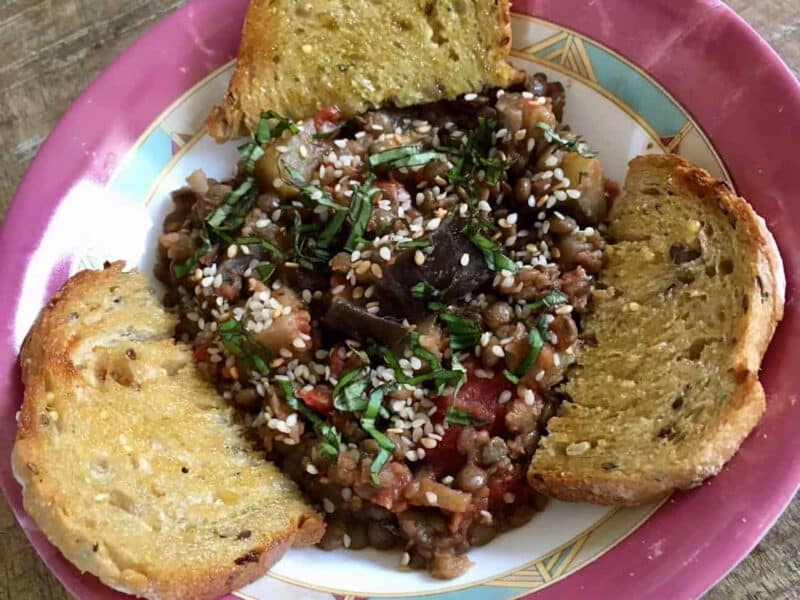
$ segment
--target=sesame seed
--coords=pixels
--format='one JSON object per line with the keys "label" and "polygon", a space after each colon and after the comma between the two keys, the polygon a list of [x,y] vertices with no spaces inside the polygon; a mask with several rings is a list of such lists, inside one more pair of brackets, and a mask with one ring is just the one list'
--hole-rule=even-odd
{"label": "sesame seed", "polygon": [[568,189],[567,191],[566,189],[566,194],[569,198],[574,199],[579,199],[581,196],[581,191],[580,191],[576,189]]}
{"label": "sesame seed", "polygon": [[437,217],[432,219],[427,223],[426,228],[427,230],[432,231],[438,229],[441,223],[441,219]]}
{"label": "sesame seed", "polygon": [[344,290],[345,289],[345,285],[344,284],[340,284],[340,285],[335,286],[331,291],[333,295],[337,295],[341,294]]}
{"label": "sesame seed", "polygon": [[510,492],[507,492],[503,494],[503,499],[505,503],[510,504],[514,503],[514,502],[516,498],[515,494],[514,494]]}
{"label": "sesame seed", "polygon": [[504,390],[500,395],[498,400],[500,404],[504,404],[511,400],[512,396],[512,392],[508,390]]}
{"label": "sesame seed", "polygon": [[460,260],[460,264],[465,267],[469,265],[470,260],[470,256],[467,252],[463,253]]}
{"label": "sesame seed", "polygon": [[507,222],[511,225],[513,225],[517,223],[518,218],[518,214],[516,213],[510,213],[507,218]]}
{"label": "sesame seed", "polygon": [[300,349],[304,349],[305,347],[305,342],[302,338],[298,337],[297,337],[293,340],[292,344],[295,348]]}
{"label": "sesame seed", "polygon": [[386,246],[382,246],[379,252],[379,255],[382,259],[387,261],[390,260],[391,256],[391,250]]}
{"label": "sesame seed", "polygon": [[490,348],[493,355],[497,357],[501,358],[505,356],[505,352],[504,351],[500,346],[496,345],[495,345]]}
{"label": "sesame seed", "polygon": [[328,498],[324,498],[323,501],[323,507],[326,513],[333,513],[335,510],[335,506],[333,502]]}
{"label": "sesame seed", "polygon": [[316,466],[312,463],[308,463],[305,468],[306,472],[312,475],[317,475],[319,472]]}
{"label": "sesame seed", "polygon": [[410,554],[407,552],[403,552],[401,556],[400,562],[402,566],[407,566],[410,562]]}
{"label": "sesame seed", "polygon": [[425,255],[418,249],[415,253],[414,257],[414,261],[417,266],[422,266],[425,262]]}
{"label": "sesame seed", "polygon": [[477,94],[475,93],[468,93],[464,95],[464,100],[468,102],[471,102],[477,99]]}
{"label": "sesame seed", "polygon": [[345,548],[349,548],[351,544],[351,538],[346,532],[343,536],[343,545]]}
{"label": "sesame seed", "polygon": [[371,268],[371,272],[376,278],[380,279],[383,277],[383,273],[381,268],[380,265],[376,264],[377,263],[372,263]]}
{"label": "sesame seed", "polygon": [[432,449],[436,447],[437,446],[437,442],[436,440],[431,438],[432,437],[424,437],[426,438],[422,438],[420,442],[422,446],[426,448],[427,449]]}
{"label": "sesame seed", "polygon": [[526,387],[523,394],[523,399],[524,403],[528,406],[533,406],[535,403],[535,396],[534,391]]}
{"label": "sesame seed", "polygon": [[417,460],[417,455],[416,451],[412,449],[412,450],[407,451],[405,454],[406,457],[409,462],[416,462]]}
{"label": "sesame seed", "polygon": [[563,315],[570,314],[573,310],[573,306],[571,305],[562,305],[555,310],[556,314]]}
{"label": "sesame seed", "polygon": [[558,158],[554,155],[550,155],[545,161],[545,166],[551,168],[557,166],[559,162]]}
{"label": "sesame seed", "polygon": [[429,504],[434,506],[438,504],[438,497],[435,493],[431,491],[427,491],[425,494],[426,499]]}
{"label": "sesame seed", "polygon": [[275,178],[272,183],[273,187],[276,189],[280,189],[284,184],[284,182],[279,178]]}

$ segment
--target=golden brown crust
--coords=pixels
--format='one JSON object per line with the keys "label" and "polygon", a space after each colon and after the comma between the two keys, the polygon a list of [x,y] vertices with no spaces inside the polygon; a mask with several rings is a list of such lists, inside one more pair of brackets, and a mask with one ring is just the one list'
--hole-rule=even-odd
{"label": "golden brown crust", "polygon": [[528,474],[529,484],[539,492],[561,500],[615,506],[635,506],[656,500],[678,489],[689,489],[698,485],[706,478],[716,475],[736,451],[759,421],[765,410],[765,397],[763,388],[755,376],[751,376],[742,382],[717,419],[714,430],[707,432],[704,438],[698,441],[695,453],[696,460],[691,465],[677,464],[668,472],[653,472],[650,477],[619,472],[602,473],[535,471],[532,467]]}
{"label": "golden brown crust", "polygon": [[684,189],[699,201],[707,203],[727,216],[737,234],[756,284],[751,286],[747,300],[748,308],[741,325],[741,334],[732,353],[731,368],[737,383],[729,401],[723,404],[711,428],[704,431],[701,438],[695,440],[691,459],[645,476],[638,472],[629,474],[619,471],[581,470],[575,462],[569,463],[574,469],[557,471],[537,468],[535,458],[528,473],[529,484],[536,490],[562,500],[611,505],[637,505],[659,498],[677,489],[687,489],[718,473],[757,424],[765,411],[765,393],[757,377],[760,364],[783,313],[786,283],[781,258],[774,240],[763,220],[744,199],[737,196],[724,184],[715,180],[710,174],[676,155],[649,155],[635,158],[630,165],[632,171],[668,171],[677,189]]}
{"label": "golden brown crust", "polygon": [[[53,449],[44,442],[46,422],[42,418],[53,392],[58,386],[81,385],[77,382],[82,376],[76,371],[70,356],[77,346],[79,335],[69,334],[67,325],[79,303],[99,290],[110,290],[122,285],[124,263],[116,262],[99,271],[84,271],[71,278],[42,310],[23,343],[20,357],[25,393],[19,417],[17,437],[12,456],[12,467],[16,478],[22,486],[25,509],[52,543],[80,570],[92,573],[113,588],[140,596],[164,599],[194,598],[211,600],[257,579],[292,545],[306,545],[316,543],[325,531],[323,522],[310,506],[289,518],[291,525],[278,533],[258,532],[210,560],[175,563],[170,555],[164,557],[164,565],[140,564],[123,540],[116,540],[113,548],[107,547],[83,514],[77,514],[70,490],[65,488],[53,466],[57,462],[43,453]],[[174,348],[170,335],[174,320],[164,312],[154,317],[154,332],[162,332],[164,344]],[[71,401],[62,406],[61,422],[72,408],[79,419],[79,411],[92,409],[76,407]],[[232,561],[226,559],[236,548],[241,548],[241,556]],[[183,563],[182,569],[168,567]],[[80,305],[86,315],[86,305]]]}
{"label": "golden brown crust", "polygon": [[[246,16],[237,64],[227,92],[220,105],[214,107],[207,120],[209,134],[220,142],[246,135],[255,128],[263,111],[273,110],[297,120],[312,117],[319,108],[336,105],[347,115],[395,102],[399,91],[387,89],[376,83],[377,88],[361,94],[351,81],[376,76],[381,69],[381,80],[405,81],[409,70],[428,63],[431,57],[425,44],[406,42],[392,48],[393,54],[382,62],[367,64],[355,45],[367,46],[366,38],[383,38],[393,35],[387,20],[393,6],[379,8],[383,13],[366,15],[369,4],[330,2],[313,5],[314,16],[299,16],[282,1],[252,0]],[[506,0],[480,1],[475,9],[483,20],[477,34],[467,29],[448,32],[455,37],[479,37],[463,43],[472,50],[491,40],[484,53],[481,67],[484,72],[470,75],[458,84],[459,92],[479,91],[483,87],[506,86],[523,81],[525,75],[506,62],[511,46],[510,1]],[[316,47],[308,54],[295,58],[296,69],[290,74],[281,72],[281,67],[298,43],[299,35],[292,32],[299,18],[304,19],[305,36],[311,40],[307,25],[312,18],[322,27],[338,28],[337,21],[362,31],[361,39],[342,41],[342,48]],[[414,92],[419,104],[456,96],[441,83],[452,74],[434,72],[453,67],[439,62],[428,69],[424,78],[406,86],[401,93]],[[416,1],[406,6],[401,21],[409,20],[403,27],[418,29],[426,26],[422,3]],[[310,70],[321,65],[312,60],[317,54],[340,56],[338,68],[347,67],[345,75],[329,68],[318,73]],[[417,59],[405,66],[397,62],[398,48]],[[385,13],[387,18],[380,33],[372,29]],[[455,73],[464,66],[463,57],[455,66]],[[403,36],[402,27],[394,35]]]}

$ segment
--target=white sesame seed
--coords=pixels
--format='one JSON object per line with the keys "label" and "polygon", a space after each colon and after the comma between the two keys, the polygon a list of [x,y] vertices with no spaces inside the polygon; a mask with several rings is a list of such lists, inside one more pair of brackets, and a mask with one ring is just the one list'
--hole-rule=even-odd
{"label": "white sesame seed", "polygon": [[470,256],[467,252],[463,253],[460,260],[460,264],[465,267],[469,265],[470,260]]}
{"label": "white sesame seed", "polygon": [[391,250],[386,246],[382,246],[379,252],[379,255],[382,259],[387,261],[390,260],[391,256]]}
{"label": "white sesame seed", "polygon": [[468,102],[471,102],[477,99],[477,94],[475,93],[468,93],[464,95],[464,100]]}
{"label": "white sesame seed", "polygon": [[425,496],[427,501],[430,505],[434,506],[438,504],[438,497],[435,492],[430,491],[426,491]]}
{"label": "white sesame seed", "polygon": [[343,536],[343,545],[345,548],[349,548],[351,544],[351,538],[346,532]]}
{"label": "white sesame seed", "polygon": [[352,498],[352,493],[353,495],[352,489],[349,487],[343,487],[341,491],[341,495],[343,499],[343,500],[348,501]]}
{"label": "white sesame seed", "polygon": [[416,462],[417,460],[417,455],[416,451],[412,449],[406,452],[405,455],[408,461],[412,462]]}
{"label": "white sesame seed", "polygon": [[438,229],[441,223],[441,219],[437,217],[432,219],[427,223],[426,228],[427,230],[432,231]]}
{"label": "white sesame seed", "polygon": [[420,250],[416,250],[414,257],[414,261],[417,266],[422,266],[425,262],[425,256]]}
{"label": "white sesame seed", "polygon": [[344,284],[340,284],[340,285],[335,286],[331,291],[333,295],[337,295],[341,294],[344,290],[345,289],[345,285]]}
{"label": "white sesame seed", "polygon": [[512,392],[508,390],[505,390],[500,394],[499,399],[499,403],[504,404],[511,400],[512,396]]}
{"label": "white sesame seed", "polygon": [[579,199],[581,196],[581,191],[576,189],[568,189],[567,191],[566,189],[566,194],[569,198],[574,199]]}
{"label": "white sesame seed", "polygon": [[308,463],[305,468],[306,472],[312,475],[317,475],[319,472],[316,466],[312,463]]}
{"label": "white sesame seed", "polygon": [[324,498],[323,501],[323,507],[326,513],[333,513],[335,510],[335,506],[333,502],[328,498]]}
{"label": "white sesame seed", "polygon": [[298,337],[297,337],[293,340],[292,344],[295,348],[300,349],[304,349],[305,347],[305,342],[302,338]]}
{"label": "white sesame seed", "polygon": [[501,358],[505,356],[505,352],[504,351],[501,347],[497,345],[493,345],[490,350],[494,356]]}
{"label": "white sesame seed", "polygon": [[557,166],[559,162],[558,158],[554,155],[550,155],[545,161],[545,166],[551,168]]}
{"label": "white sesame seed", "polygon": [[427,449],[432,449],[436,447],[437,446],[437,442],[436,440],[431,438],[432,437],[425,437],[420,440],[421,445]]}
{"label": "white sesame seed", "polygon": [[401,556],[400,562],[402,566],[407,566],[410,562],[410,554],[407,552],[403,552]]}
{"label": "white sesame seed", "polygon": [[507,218],[507,222],[511,225],[513,225],[517,223],[518,219],[518,214],[516,213],[510,213]]}
{"label": "white sesame seed", "polygon": [[533,406],[535,403],[535,396],[534,391],[526,387],[523,394],[523,399],[524,403],[528,406]]}

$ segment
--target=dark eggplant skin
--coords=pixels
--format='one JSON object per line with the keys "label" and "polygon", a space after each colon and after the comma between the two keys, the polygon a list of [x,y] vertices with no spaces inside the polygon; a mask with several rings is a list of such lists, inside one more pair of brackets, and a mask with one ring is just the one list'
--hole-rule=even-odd
{"label": "dark eggplant skin", "polygon": [[[396,256],[394,262],[383,267],[383,277],[376,282],[376,290],[381,303],[381,312],[416,323],[430,313],[426,307],[426,299],[415,298],[411,290],[415,285],[424,282],[432,292],[430,298],[446,302],[461,298],[485,285],[493,277],[481,251],[472,243],[464,232],[466,221],[449,217],[429,237],[432,245],[425,249],[430,251],[421,267],[415,263],[415,249],[404,250]],[[469,256],[469,263],[464,267],[461,261],[464,254]]]}
{"label": "dark eggplant skin", "polygon": [[369,313],[365,308],[343,298],[337,297],[332,300],[331,304],[322,319],[322,325],[327,328],[343,334],[348,337],[364,340],[373,340],[385,345],[392,346],[404,341],[408,335],[408,329],[395,319]]}

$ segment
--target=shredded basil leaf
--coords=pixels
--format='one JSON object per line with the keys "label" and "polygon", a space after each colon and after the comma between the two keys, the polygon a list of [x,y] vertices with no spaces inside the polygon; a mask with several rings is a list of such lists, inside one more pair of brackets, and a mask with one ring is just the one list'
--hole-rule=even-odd
{"label": "shredded basil leaf", "polygon": [[528,341],[530,345],[530,349],[525,358],[516,371],[516,375],[520,377],[524,377],[532,367],[538,358],[544,345],[543,337],[538,328],[532,328],[528,334]]}
{"label": "shredded basil leaf", "polygon": [[577,136],[573,138],[566,138],[556,132],[550,124],[543,121],[536,122],[536,127],[544,131],[546,139],[551,142],[554,142],[564,151],[576,153],[585,158],[593,158],[597,156],[597,152],[588,151],[583,148],[585,142],[581,136]]}
{"label": "shredded basil leaf", "polygon": [[324,439],[319,449],[326,455],[334,459],[338,458],[341,448],[341,434],[337,429],[329,424],[306,405],[297,398],[293,390],[291,383],[287,381],[281,381],[279,382],[285,397],[286,401],[290,408],[296,411],[310,421],[315,429]]}
{"label": "shredded basil leaf", "polygon": [[187,259],[182,263],[173,265],[172,270],[176,279],[181,279],[187,276],[197,264],[200,258],[209,252],[212,246],[208,237],[204,229],[203,233],[201,246]]}
{"label": "shredded basil leaf", "polygon": [[368,384],[367,380],[363,378],[364,372],[364,368],[357,368],[342,374],[333,390],[333,400],[335,408],[339,410],[348,412],[363,411],[367,405],[367,399],[365,393]]}
{"label": "shredded basil leaf", "polygon": [[[254,185],[255,181],[253,177],[247,177],[236,189],[229,193],[225,199],[206,220],[209,226],[215,229],[221,229],[232,230],[239,226],[243,223],[247,213],[257,197],[256,189]],[[226,223],[226,221],[231,214],[235,217],[232,223]]]}
{"label": "shredded basil leaf", "polygon": [[509,381],[515,385],[519,383],[520,379],[519,377],[507,369],[506,368],[503,372],[504,377]]}
{"label": "shredded basil leaf", "polygon": [[268,371],[267,361],[271,360],[271,352],[262,344],[253,338],[245,329],[243,323],[230,319],[218,325],[218,332],[224,347],[231,355],[235,356],[239,365],[249,373],[259,372],[263,374]]}
{"label": "shredded basil leaf", "polygon": [[275,265],[269,262],[265,262],[256,266],[255,270],[258,275],[259,279],[263,282],[267,282],[271,276],[275,273],[276,269]]}
{"label": "shredded basil leaf", "polygon": [[[260,121],[256,131],[255,138],[258,143],[262,146],[271,141],[280,138],[286,129],[294,135],[299,134],[299,129],[295,122],[273,111],[268,111],[261,114]],[[273,126],[270,121],[277,121]]]}
{"label": "shredded basil leaf", "polygon": [[541,299],[530,304],[529,305],[532,310],[538,310],[544,308],[552,308],[563,304],[567,302],[568,298],[566,295],[559,291],[554,291],[549,293]]}
{"label": "shredded basil leaf", "polygon": [[386,434],[378,430],[375,424],[375,419],[380,415],[383,401],[386,393],[395,387],[389,384],[374,389],[371,393],[363,416],[361,420],[361,426],[377,442],[380,449],[379,453],[373,461],[371,467],[371,477],[377,485],[380,481],[379,475],[382,468],[390,458],[392,453],[395,449],[395,445]]}
{"label": "shredded basil leaf", "polygon": [[496,243],[480,233],[475,232],[471,234],[469,238],[472,243],[482,251],[488,267],[493,271],[500,271],[505,270],[514,273],[518,272],[519,268],[516,263],[503,254],[501,247]]}
{"label": "shredded basil leaf", "polygon": [[419,249],[427,247],[432,245],[432,241],[428,238],[419,238],[419,239],[397,243],[397,249]]}
{"label": "shredded basil leaf", "polygon": [[373,461],[370,468],[372,481],[378,486],[380,483],[380,473],[383,467],[391,457],[392,453],[388,450],[381,448],[378,454]]}
{"label": "shredded basil leaf", "polygon": [[265,239],[254,236],[242,237],[236,239],[236,243],[241,246],[258,245],[273,255],[281,259],[285,259],[286,257],[285,253],[275,245]]}
{"label": "shredded basil leaf", "polygon": [[372,197],[378,190],[371,185],[376,179],[374,174],[369,174],[365,180],[353,193],[348,213],[351,221],[351,230],[349,235],[345,244],[345,249],[350,252],[354,251],[356,246],[363,238],[372,213]]}
{"label": "shredded basil leaf", "polygon": [[379,165],[390,163],[419,154],[421,147],[418,143],[413,145],[402,146],[392,148],[370,155],[368,160],[370,167],[375,167]]}
{"label": "shredded basil leaf", "polygon": [[470,413],[456,407],[455,404],[451,404],[446,413],[446,420],[449,424],[454,425],[469,426],[480,427],[486,425],[486,422],[476,418]]}
{"label": "shredded basil leaf", "polygon": [[450,344],[450,348],[454,351],[470,349],[477,345],[480,339],[482,332],[477,323],[472,319],[448,313],[443,313],[438,315],[447,328],[449,334]]}

